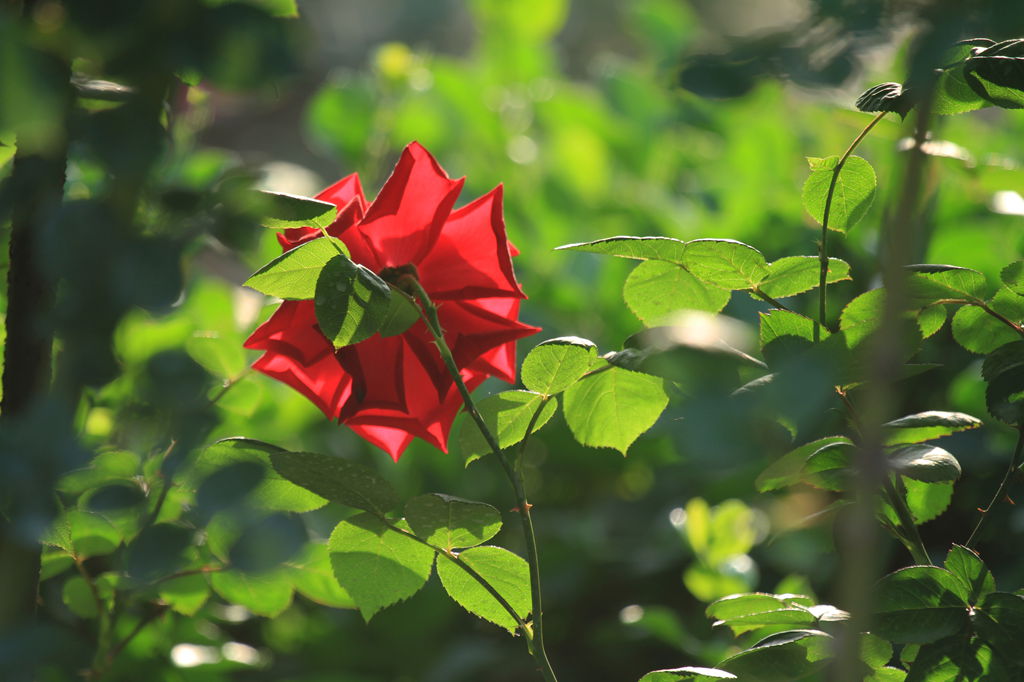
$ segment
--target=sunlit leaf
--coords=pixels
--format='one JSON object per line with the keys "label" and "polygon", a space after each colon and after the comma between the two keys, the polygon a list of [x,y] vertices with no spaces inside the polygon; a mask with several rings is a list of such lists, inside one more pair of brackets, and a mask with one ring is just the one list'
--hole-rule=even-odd
{"label": "sunlit leaf", "polygon": [[[838,175],[829,207],[828,228],[840,231],[845,231],[852,227],[866,214],[874,198],[877,182],[874,170],[866,160],[857,156],[849,156]],[[810,159],[812,171],[804,185],[802,195],[804,207],[820,225],[823,221],[828,193],[839,159],[838,155],[821,159]]]}

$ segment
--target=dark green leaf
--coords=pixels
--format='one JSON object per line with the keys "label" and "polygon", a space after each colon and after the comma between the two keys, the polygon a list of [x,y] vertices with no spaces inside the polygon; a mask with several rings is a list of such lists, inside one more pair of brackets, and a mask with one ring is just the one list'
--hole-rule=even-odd
{"label": "dark green leaf", "polygon": [[264,216],[263,225],[276,229],[302,227],[326,228],[334,221],[338,210],[334,204],[306,197],[283,193],[260,191],[259,195],[261,199],[260,203]]}
{"label": "dark green leaf", "polygon": [[233,569],[248,573],[264,573],[280,568],[282,564],[295,556],[307,542],[307,534],[304,524],[296,516],[279,513],[275,513],[244,523],[240,533],[228,552],[228,560]]}
{"label": "dark green leaf", "polygon": [[1024,340],[1018,340],[1001,346],[990,352],[983,362],[982,369],[982,377],[987,381],[991,381],[1007,371],[1024,366]]}
{"label": "dark green leaf", "polygon": [[314,239],[284,253],[268,263],[247,279],[244,285],[268,295],[285,299],[302,300],[314,298],[319,274],[326,264],[341,253],[349,255],[347,247],[338,239],[331,237],[327,239]]}
{"label": "dark green leaf", "polygon": [[449,551],[458,548],[472,547],[484,543],[495,535],[502,528],[501,516],[497,509],[487,504],[436,493],[420,495],[412,499],[405,506],[406,521],[415,534],[433,545]]}
{"label": "dark green leaf", "polygon": [[325,336],[338,348],[357,343],[375,334],[389,317],[391,293],[387,284],[375,274],[364,266],[354,263],[346,257],[338,255],[332,258],[322,269],[316,284],[314,300],[318,325]]}
{"label": "dark green leaf", "polygon": [[270,455],[274,469],[285,479],[328,500],[366,511],[382,514],[399,505],[398,497],[388,482],[367,468],[340,458],[319,453],[291,452],[281,450]]}
{"label": "dark green leaf", "polygon": [[[767,265],[767,272],[758,285],[758,289],[772,298],[785,298],[817,288],[820,282],[820,259],[814,256],[789,256],[777,260]],[[837,258],[828,258],[827,284],[850,279],[848,263]]]}
{"label": "dark green leaf", "polygon": [[1024,366],[1018,366],[1003,372],[988,382],[985,395],[987,407],[992,415],[1005,423],[1017,425],[1024,423]]}
{"label": "dark green leaf", "polygon": [[[759,329],[759,345],[763,349],[769,344],[779,338],[789,336],[813,343],[815,321],[809,318],[791,311],[774,309],[766,313],[759,313],[760,324]],[[827,338],[831,333],[823,327],[820,330],[821,338]]]}
{"label": "dark green leaf", "polygon": [[[536,431],[546,424],[553,415],[557,407],[557,400],[552,398],[545,401],[544,395],[528,391],[514,390],[500,392],[477,403],[477,410],[502,449],[510,447],[522,441],[525,437],[535,414],[539,408],[541,412],[535,421],[531,433]],[[467,465],[485,455],[490,453],[491,449],[475,421],[466,418],[462,423],[460,434],[460,448]]]}
{"label": "dark green leaf", "polygon": [[215,592],[230,603],[244,606],[254,614],[271,618],[278,616],[290,606],[293,598],[293,588],[287,572],[283,570],[269,573],[253,574],[229,569],[210,573],[210,582]]}
{"label": "dark green leaf", "polygon": [[985,597],[995,591],[996,587],[994,578],[984,563],[975,551],[967,547],[954,544],[948,554],[943,566],[960,580],[968,597],[967,601],[971,604],[977,604]]}
{"label": "dark green leaf", "polygon": [[[367,622],[378,611],[399,601],[409,598],[423,587],[430,575],[434,560],[434,551],[414,538],[385,526],[383,521],[368,513],[361,513],[338,524],[331,535],[328,545],[336,579],[352,598]],[[399,526],[408,529],[403,521]]]}
{"label": "dark green leaf", "polygon": [[765,258],[757,249],[738,241],[723,239],[699,239],[687,242],[684,254],[683,263],[690,272],[704,282],[728,290],[753,288],[767,275],[767,264]]}
{"label": "dark green leaf", "polygon": [[570,429],[578,442],[591,447],[611,447],[625,455],[630,445],[645,431],[653,425],[667,405],[668,399],[663,380],[653,376],[615,367],[595,373],[572,385],[564,394],[563,411]]}
{"label": "dark green leaf", "polygon": [[998,657],[1016,666],[1024,666],[1024,649],[1021,645],[1024,640],[1024,597],[1008,593],[992,592],[985,597],[973,616],[972,623],[980,638],[990,645]]}
{"label": "dark green leaf", "polygon": [[[866,160],[857,156],[850,156],[842,167],[837,178],[830,206],[828,228],[844,232],[855,225],[866,213],[872,202],[875,194],[877,183],[874,170]],[[838,155],[822,159],[810,159],[812,173],[803,186],[802,198],[805,209],[820,225],[823,221],[827,196],[839,159]]]}
{"label": "dark green leaf", "polygon": [[774,462],[757,477],[755,484],[760,492],[765,492],[778,489],[795,484],[803,480],[805,467],[809,459],[817,453],[823,450],[839,447],[852,447],[852,441],[844,436],[831,436],[807,443],[787,453]]}
{"label": "dark green leaf", "polygon": [[959,633],[967,627],[967,592],[959,579],[947,570],[931,566],[915,566],[899,570],[884,577],[877,584],[874,592],[876,609],[873,633],[895,643],[928,643]]}
{"label": "dark green leaf", "polygon": [[715,313],[721,311],[729,301],[731,292],[720,288],[706,285],[683,267],[663,261],[648,261],[640,264],[630,273],[624,285],[623,294],[626,304],[639,319],[649,326],[663,322],[671,313],[685,309],[698,310]]}
{"label": "dark green leaf", "polygon": [[665,237],[645,237],[619,236],[581,243],[569,244],[555,248],[558,250],[576,250],[640,260],[656,260],[682,264],[686,243],[676,239]]}
{"label": "dark green leaf", "polygon": [[974,53],[964,64],[964,77],[968,85],[981,97],[999,107],[1011,109],[1024,108],[1024,60],[1021,56],[1020,44],[1024,43],[1019,38],[1002,42]]}
{"label": "dark green leaf", "polygon": [[791,630],[772,635],[760,641],[751,648],[734,655],[719,664],[721,668],[735,674],[742,680],[756,680],[760,682],[793,682],[799,680],[817,680],[832,654],[833,638],[826,633],[815,630]]}
{"label": "dark green leaf", "polygon": [[[468,549],[458,554],[458,561],[472,568],[496,590],[523,620],[529,615],[531,607],[530,573],[528,563],[517,555],[500,547],[482,546]],[[437,565],[438,575],[446,591],[455,601],[469,612],[515,633],[517,624],[509,613],[480,583],[452,561],[440,558]]]}
{"label": "dark green leaf", "polygon": [[886,82],[870,88],[859,96],[855,103],[856,108],[865,112],[896,112],[903,118],[914,107],[915,103],[910,91],[905,90],[902,84],[894,82]]}
{"label": "dark green leaf", "polygon": [[129,546],[125,558],[125,569],[128,575],[138,582],[147,583],[176,572],[187,563],[186,551],[193,543],[194,531],[184,527],[163,523],[146,527]]}
{"label": "dark green leaf", "polygon": [[187,476],[187,481],[196,486],[208,476],[217,470],[239,462],[255,463],[263,467],[264,475],[262,481],[247,498],[256,507],[272,511],[306,512],[323,506],[326,502],[323,498],[289,481],[276,472],[271,463],[271,455],[285,451],[271,444],[244,438],[228,438],[216,442],[204,450]]}
{"label": "dark green leaf", "polygon": [[533,348],[523,361],[520,372],[522,382],[527,389],[546,395],[553,395],[566,389],[590,369],[597,356],[597,347],[593,342],[577,337],[560,337],[542,342]]}
{"label": "dark green leaf", "polygon": [[909,478],[925,482],[937,482],[954,481],[958,479],[961,473],[960,464],[952,454],[941,448],[925,444],[912,444],[896,448],[889,452],[887,456],[890,467],[895,471]]}

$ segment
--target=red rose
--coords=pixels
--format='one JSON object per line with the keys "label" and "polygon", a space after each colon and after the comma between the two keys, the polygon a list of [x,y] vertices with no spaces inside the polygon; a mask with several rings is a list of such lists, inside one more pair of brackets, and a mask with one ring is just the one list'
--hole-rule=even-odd
{"label": "red rose", "polygon": [[[457,210],[451,210],[465,180],[451,180],[430,154],[416,142],[408,145],[375,201],[366,203],[357,175],[349,175],[316,196],[339,206],[339,215],[327,231],[348,245],[352,260],[380,274],[384,268],[415,264],[421,284],[438,308],[440,322],[462,376],[470,391],[491,375],[511,383],[515,381],[515,340],[540,330],[517,321],[520,300],[525,298],[514,276],[510,258],[517,253],[507,239],[502,214],[502,186]],[[313,301],[286,301],[244,344],[248,348],[266,351],[254,368],[295,388],[317,405],[328,417],[343,422],[368,441],[387,451],[396,461],[415,436],[445,451],[452,423],[461,406],[461,398],[422,319],[400,335],[384,338],[379,335],[336,351],[317,325]],[[295,228],[277,235],[285,251],[323,235],[314,228]]]}

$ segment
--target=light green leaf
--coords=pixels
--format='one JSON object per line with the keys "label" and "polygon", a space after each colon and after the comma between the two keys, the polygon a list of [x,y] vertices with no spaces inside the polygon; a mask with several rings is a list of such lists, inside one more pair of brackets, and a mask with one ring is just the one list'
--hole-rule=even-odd
{"label": "light green leaf", "polygon": [[[488,397],[477,403],[477,410],[502,449],[510,447],[522,441],[526,436],[530,423],[538,409],[542,410],[533,426],[531,433],[535,432],[547,423],[554,414],[557,407],[557,400],[553,398],[545,401],[545,396],[529,391],[514,390],[504,391]],[[464,419],[460,428],[459,443],[466,465],[490,453],[491,449],[476,423],[470,419]]]}
{"label": "light green leaf", "polygon": [[[854,226],[866,213],[874,198],[877,182],[874,170],[868,162],[859,156],[850,156],[843,165],[836,180],[829,213],[828,228],[843,232]],[[827,195],[839,157],[831,156],[824,159],[817,159],[811,163],[812,171],[803,187],[802,198],[805,209],[818,223],[822,225]]]}
{"label": "light green leaf", "polygon": [[487,504],[436,493],[415,497],[406,504],[405,509],[406,520],[414,533],[431,544],[450,551],[457,548],[473,547],[489,540],[500,530],[502,525],[501,516],[497,509]]}
{"label": "light green leaf", "polygon": [[264,215],[263,224],[267,227],[278,229],[308,226],[315,228],[326,228],[334,221],[338,210],[334,204],[306,197],[284,193],[260,191],[259,196],[261,200],[260,204]]}
{"label": "light green leaf", "polygon": [[279,615],[289,607],[293,598],[293,588],[288,573],[284,570],[258,574],[246,573],[231,569],[210,573],[210,580],[214,591],[229,603],[241,605],[257,615],[273,618]]}
{"label": "light green leaf", "polygon": [[960,464],[952,454],[941,448],[925,444],[911,444],[894,449],[888,453],[887,458],[891,468],[906,477],[925,482],[939,482],[954,481],[958,479],[961,473]]}
{"label": "light green leaf", "polygon": [[948,508],[952,499],[954,484],[950,482],[927,483],[903,477],[902,481],[906,490],[906,500],[915,524],[920,525],[938,517]]}
{"label": "light green leaf", "polygon": [[88,584],[81,575],[73,575],[65,582],[62,588],[62,600],[65,605],[72,613],[81,618],[96,618],[99,614],[99,606]]}
{"label": "light green leaf", "polygon": [[66,524],[70,545],[63,548],[76,557],[85,558],[110,554],[118,548],[122,541],[122,536],[113,524],[101,515],[76,509],[72,509],[67,511],[62,521],[57,522]]}
{"label": "light green leaf", "polygon": [[715,313],[721,311],[729,301],[732,292],[715,287],[706,285],[683,267],[662,261],[648,261],[640,264],[630,273],[624,285],[623,294],[626,304],[639,319],[649,326],[663,322],[670,314],[678,310],[689,309]]}
{"label": "light green leaf", "polygon": [[[820,280],[820,259],[815,256],[792,256],[785,257],[768,264],[766,273],[758,285],[758,289],[770,297],[778,299],[806,292],[818,287]],[[828,258],[827,284],[850,279],[850,265],[839,258]]]}
{"label": "light green leaf", "polygon": [[1017,260],[1001,270],[1000,277],[1003,284],[1011,291],[1019,296],[1024,296],[1024,260]]}
{"label": "light green leaf", "polygon": [[757,477],[755,484],[760,493],[775,490],[795,484],[803,480],[807,463],[811,457],[823,450],[839,447],[852,447],[852,440],[843,436],[830,436],[804,444],[787,453],[774,462]]}
{"label": "light green leaf", "polygon": [[305,597],[317,603],[335,608],[355,609],[355,604],[351,597],[338,583],[335,577],[327,544],[316,542],[307,543],[301,554],[287,563],[286,568],[295,590]]}
{"label": "light green leaf", "polygon": [[[1005,344],[1020,339],[1020,335],[1011,327],[979,307],[973,306],[962,306],[954,315],[952,325],[954,339],[969,351],[981,354],[988,353]],[[1018,325],[1024,320],[1024,298],[1015,294],[1004,287],[998,291],[988,304],[991,309]]]}
{"label": "light green leaf", "polygon": [[940,115],[947,115],[963,113],[979,109],[990,105],[990,103],[978,96],[968,84],[964,76],[964,65],[961,63],[954,67],[943,71],[937,80],[933,108],[933,113]]}
{"label": "light green leaf", "polygon": [[957,577],[947,570],[932,566],[915,566],[899,570],[884,577],[877,583],[874,593],[876,612],[872,632],[894,643],[921,644],[935,641],[962,632],[968,626],[967,609],[968,593]]}
{"label": "light green leaf", "polygon": [[716,620],[715,625],[723,624],[730,620],[781,609],[791,608],[795,605],[806,606],[813,606],[813,601],[809,598],[802,595],[781,595],[759,592],[730,595],[714,601],[707,608],[705,612],[708,617]]}
{"label": "light green leaf", "polygon": [[527,389],[546,395],[553,395],[564,390],[587,372],[597,358],[597,347],[593,342],[577,337],[559,337],[542,342],[533,348],[523,361],[520,372],[522,382]]}
{"label": "light green leaf", "polygon": [[985,564],[974,550],[964,546],[954,544],[950,550],[944,563],[944,567],[960,580],[967,595],[968,603],[977,604],[985,597],[996,590],[995,580]]}
{"label": "light green leaf", "polygon": [[638,682],[677,682],[687,680],[691,680],[695,682],[705,682],[718,679],[737,679],[735,675],[722,670],[710,668],[689,666],[679,668],[658,670],[647,673]]}
{"label": "light green leaf", "polygon": [[419,307],[408,298],[395,292],[391,292],[388,310],[381,324],[379,332],[382,337],[396,336],[406,331],[420,318]]}
{"label": "light green leaf", "polygon": [[615,367],[594,373],[573,385],[565,392],[563,406],[565,418],[577,442],[592,447],[611,447],[625,455],[630,445],[645,431],[653,425],[667,405],[668,399],[663,380],[653,376]]}
{"label": "light green leaf", "polygon": [[271,463],[271,455],[285,451],[269,443],[243,438],[228,438],[216,442],[203,451],[185,478],[186,485],[195,488],[208,476],[218,470],[239,462],[253,462],[259,464],[265,472],[262,481],[249,496],[249,501],[257,507],[271,511],[307,512],[323,506],[327,500],[287,480],[275,471]]}
{"label": "light green leaf", "polygon": [[323,333],[338,348],[357,343],[375,334],[389,317],[391,293],[387,284],[369,269],[340,255],[332,258],[323,268],[317,281],[314,300],[318,325]]}
{"label": "light green leaf", "polygon": [[575,250],[640,260],[656,260],[682,264],[686,243],[676,239],[664,237],[645,237],[619,236],[589,242],[569,244],[558,247],[555,250]]}
{"label": "light green leaf", "polygon": [[[531,610],[530,572],[527,562],[517,555],[500,547],[482,546],[468,549],[458,554],[458,560],[472,568],[498,592],[524,621]],[[438,575],[446,591],[457,603],[471,613],[500,626],[514,633],[517,627],[516,622],[504,607],[478,582],[453,562],[439,558],[437,565]]]}
{"label": "light green leaf", "polygon": [[940,330],[943,326],[948,316],[948,312],[945,304],[934,304],[925,307],[920,310],[917,315],[917,323],[923,339],[929,338]]}
{"label": "light green leaf", "polygon": [[[410,597],[423,587],[430,575],[434,560],[434,551],[410,536],[390,528],[370,513],[361,513],[337,524],[328,542],[332,564],[337,581],[350,595],[366,621],[383,608]],[[399,521],[398,527],[408,530],[408,525]]]}
{"label": "light green leaf", "polygon": [[[785,336],[793,336],[813,343],[815,322],[809,318],[791,311],[774,309],[764,313],[759,313],[760,324],[759,329],[759,344],[762,349],[777,338]],[[820,332],[822,339],[827,338],[831,333],[822,326]]]}
{"label": "light green leaf", "polygon": [[193,574],[170,579],[159,583],[158,595],[165,602],[176,612],[186,616],[194,616],[208,599],[210,594],[210,586],[206,576],[199,574]]}
{"label": "light green leaf", "polygon": [[684,255],[684,265],[691,273],[706,283],[728,290],[753,288],[764,278],[768,270],[765,258],[757,249],[739,241],[724,239],[698,239],[687,243]]}
{"label": "light green leaf", "polygon": [[347,257],[349,253],[348,249],[341,240],[331,237],[314,239],[284,253],[265,265],[246,280],[245,285],[267,295],[285,299],[302,300],[314,298],[318,279],[321,271],[328,262],[342,253]]}
{"label": "light green leaf", "polygon": [[400,504],[397,495],[390,484],[368,468],[341,458],[323,454],[303,452],[282,451],[271,453],[270,458],[275,471],[285,479],[328,500],[359,509],[383,514]]}
{"label": "light green leaf", "polygon": [[201,333],[194,334],[185,341],[185,349],[189,356],[214,376],[227,380],[236,378],[246,369],[247,361],[246,354],[240,339],[231,335],[223,336],[215,332]]}
{"label": "light green leaf", "polygon": [[945,299],[964,300],[978,300],[986,298],[987,285],[984,275],[975,270],[954,266],[930,265],[907,266],[911,271],[906,280],[908,302],[911,306],[922,307]]}

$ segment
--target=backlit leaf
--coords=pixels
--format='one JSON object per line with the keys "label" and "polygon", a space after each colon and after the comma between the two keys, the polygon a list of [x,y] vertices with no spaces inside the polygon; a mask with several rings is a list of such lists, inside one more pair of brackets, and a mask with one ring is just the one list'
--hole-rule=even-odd
{"label": "backlit leaf", "polygon": [[756,680],[760,682],[793,682],[799,680],[817,680],[832,655],[834,645],[832,636],[817,630],[791,630],[771,635],[761,640],[752,647],[736,654],[717,664],[722,668],[737,675],[740,680]]}
{"label": "backlit leaf", "polygon": [[[781,258],[767,265],[766,273],[757,288],[770,297],[778,299],[799,294],[818,287],[820,280],[820,259],[815,256],[792,256]],[[837,258],[828,258],[827,284],[850,279],[850,268],[848,263]]]}
{"label": "backlit leaf", "polygon": [[497,509],[487,504],[436,493],[430,493],[413,498],[405,506],[406,521],[414,533],[431,544],[450,551],[457,548],[471,547],[482,544],[494,536],[502,527],[501,516]]}
{"label": "backlit leaf", "polygon": [[647,673],[638,682],[677,682],[689,680],[696,682],[708,682],[712,680],[729,679],[738,679],[733,674],[719,669],[689,666],[679,668],[658,670]]}
{"label": "backlit leaf", "polygon": [[687,243],[683,260],[686,267],[691,273],[706,283],[728,290],[752,288],[760,282],[767,272],[767,264],[763,255],[756,249],[741,242],[725,239],[698,239]]}
{"label": "backlit leaf", "polygon": [[967,625],[967,591],[956,576],[947,570],[932,566],[914,566],[899,570],[884,577],[877,584],[874,591],[876,612],[872,632],[892,642],[908,644],[932,642],[961,632]]}
{"label": "backlit leaf", "polygon": [[[1005,344],[1020,339],[1020,334],[1004,322],[977,306],[962,306],[954,315],[952,323],[953,336],[958,343],[968,350],[977,353],[988,353]],[[1004,287],[998,291],[988,303],[989,308],[1019,326],[1024,319],[1024,298],[1013,293]]]}
{"label": "backlit leaf", "polygon": [[314,298],[317,322],[322,332],[338,348],[357,343],[375,334],[389,317],[391,293],[387,284],[369,269],[339,255],[334,257],[323,267],[317,280]]}
{"label": "backlit leaf", "polygon": [[624,285],[623,294],[626,304],[639,319],[649,326],[658,324],[675,311],[689,309],[715,313],[721,311],[729,301],[732,292],[716,287],[707,285],[684,268],[675,264],[659,261],[648,261],[640,264],[630,273]]}
{"label": "backlit leaf", "polygon": [[261,191],[259,194],[264,217],[262,224],[268,227],[278,229],[307,226],[317,228],[326,228],[334,221],[338,210],[334,204],[306,197],[284,193]]}
{"label": "backlit leaf", "polygon": [[[529,391],[513,390],[492,395],[477,403],[477,409],[492,434],[496,437],[500,448],[508,448],[522,441],[526,436],[531,421],[540,408],[540,413],[533,425],[532,434],[546,424],[553,415],[557,407],[557,400],[553,398],[546,401],[543,395]],[[460,428],[460,446],[466,465],[490,453],[491,449],[475,421],[465,418]]]}
{"label": "backlit leaf", "polygon": [[524,359],[520,371],[521,379],[526,389],[551,396],[564,390],[587,372],[597,358],[597,347],[593,342],[577,337],[560,337],[542,342],[533,348]]}
{"label": "backlit leaf", "polygon": [[665,237],[647,237],[617,236],[588,242],[569,244],[558,247],[555,250],[576,250],[639,260],[659,260],[678,264],[682,264],[686,243],[676,239]]}
{"label": "backlit leaf", "polygon": [[280,451],[270,455],[274,469],[284,478],[328,500],[359,509],[383,514],[399,505],[398,497],[389,483],[371,470],[363,466],[338,457],[317,453]]}
{"label": "backlit leaf", "polygon": [[984,563],[976,552],[964,546],[954,544],[948,554],[943,566],[960,580],[968,596],[967,601],[972,604],[978,604],[982,598],[995,591],[996,587],[994,578]]}
{"label": "backlit leaf", "polygon": [[[517,555],[500,547],[482,546],[468,549],[458,554],[458,560],[472,568],[497,591],[524,621],[531,610],[530,576],[528,563]],[[438,575],[446,591],[460,605],[471,613],[500,626],[511,632],[515,632],[517,625],[511,615],[481,584],[453,562],[439,557],[437,565]]]}
{"label": "backlit leaf", "polygon": [[[866,160],[857,156],[849,156],[838,175],[830,205],[828,227],[840,231],[845,231],[852,227],[866,214],[874,198],[877,182],[874,170]],[[804,207],[820,225],[823,221],[827,195],[839,157],[833,156],[812,163],[812,171],[804,185],[802,195]]]}
{"label": "backlit leaf", "polygon": [[318,277],[321,271],[328,262],[342,253],[348,256],[348,249],[341,240],[331,237],[311,240],[282,254],[261,268],[246,280],[245,285],[267,295],[286,299],[301,300],[314,298]]}
{"label": "backlit leaf", "polygon": [[243,606],[255,614],[271,618],[278,616],[290,606],[293,598],[293,587],[286,571],[282,570],[268,573],[254,574],[229,569],[210,573],[210,583],[217,594],[230,603]]}
{"label": "backlit leaf", "polygon": [[760,492],[765,492],[796,484],[803,479],[805,466],[810,458],[821,450],[837,447],[852,447],[852,441],[844,436],[830,436],[807,443],[792,450],[781,457],[764,470],[757,478],[755,484]]}
{"label": "backlit leaf", "polygon": [[596,372],[571,386],[564,394],[563,410],[570,429],[578,442],[591,447],[611,447],[625,455],[629,447],[640,435],[654,424],[668,403],[668,396],[664,388],[664,379],[616,367],[607,370]]}

